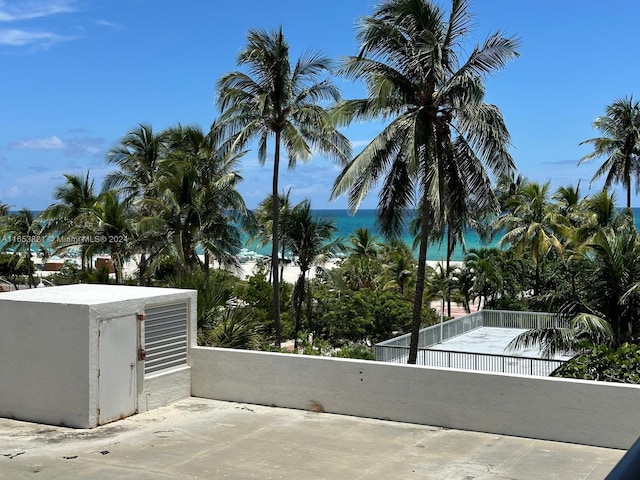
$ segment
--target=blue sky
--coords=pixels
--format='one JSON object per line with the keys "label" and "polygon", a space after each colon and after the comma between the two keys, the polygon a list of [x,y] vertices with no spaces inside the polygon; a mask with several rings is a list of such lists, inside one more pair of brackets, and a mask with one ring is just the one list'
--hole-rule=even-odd
{"label": "blue sky", "polygon": [[[244,45],[248,28],[274,29],[282,25],[294,59],[307,49],[320,50],[333,58],[356,53],[355,26],[359,18],[371,13],[375,0],[327,0],[320,2],[246,0],[242,2],[145,0],[0,0],[0,200],[17,208],[43,209],[52,202],[53,189],[64,181],[63,174],[90,172],[98,186],[110,168],[104,161],[104,153],[138,123],[150,123],[157,131],[177,124],[195,124],[207,131],[216,116],[214,83],[225,73],[234,70],[237,53]],[[476,27],[467,51],[496,30],[522,38],[521,57],[487,80],[487,101],[500,106],[512,136],[512,153],[520,172],[534,181],[551,181],[554,187],[581,182],[583,194],[600,189],[600,181],[588,186],[599,160],[577,167],[577,161],[591,150],[579,142],[598,135],[590,125],[616,98],[637,94],[639,67],[637,60],[637,27],[640,16],[640,2],[633,0],[474,0],[471,5]],[[282,189],[291,188],[292,201],[311,198],[313,208],[346,208],[345,198],[328,203],[329,191],[339,169],[329,160],[317,157],[289,172],[283,171],[279,181]],[[259,166],[255,152],[249,152],[243,159],[241,192],[250,208],[270,194],[271,165]],[[377,123],[353,125],[344,131],[357,151],[380,131]],[[361,98],[364,94],[363,85],[337,80],[345,98]],[[375,208],[377,197],[371,193],[361,208]],[[637,196],[631,202],[640,207]]]}

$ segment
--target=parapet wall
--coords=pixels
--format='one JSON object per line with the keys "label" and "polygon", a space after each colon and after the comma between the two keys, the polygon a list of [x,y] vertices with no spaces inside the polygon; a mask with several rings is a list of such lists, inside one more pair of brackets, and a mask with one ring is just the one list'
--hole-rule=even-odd
{"label": "parapet wall", "polygon": [[640,435],[640,386],[566,379],[546,378],[454,370],[367,361],[200,347],[191,347],[192,395],[197,397],[325,412],[445,427],[466,430],[622,449],[628,449]]}

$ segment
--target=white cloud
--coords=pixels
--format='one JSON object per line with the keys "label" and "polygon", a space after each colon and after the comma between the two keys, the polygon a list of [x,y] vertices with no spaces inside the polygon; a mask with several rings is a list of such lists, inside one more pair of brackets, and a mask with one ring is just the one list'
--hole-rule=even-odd
{"label": "white cloud", "polygon": [[62,13],[69,13],[76,10],[74,7],[75,0],[58,0],[54,1],[48,0],[27,0],[15,1],[7,5],[7,2],[0,0],[0,22],[11,22],[39,18]]}
{"label": "white cloud", "polygon": [[9,147],[16,150],[58,150],[63,152],[65,156],[71,157],[96,156],[102,156],[104,153],[104,146],[105,142],[104,138],[98,137],[75,137],[63,140],[55,134],[49,137],[42,137],[20,140],[9,143]]}
{"label": "white cloud", "polygon": [[41,31],[31,31],[16,29],[5,29],[0,31],[0,45],[17,46],[19,47],[26,46],[47,47],[54,44],[74,39],[75,37],[59,35],[51,32]]}
{"label": "white cloud", "polygon": [[100,19],[95,22],[95,23],[100,26],[116,29],[118,29],[118,30],[122,28],[122,25],[111,22],[106,20]]}
{"label": "white cloud", "polygon": [[13,186],[6,189],[0,189],[0,200],[14,199],[18,197],[20,192],[18,187],[17,186]]}
{"label": "white cloud", "polygon": [[19,140],[15,142],[11,142],[9,146],[14,149],[23,150],[62,150],[68,147],[66,143],[56,135],[52,135],[54,136],[48,137]]}
{"label": "white cloud", "polygon": [[[58,14],[76,12],[75,4],[78,0],[13,0],[9,2],[0,0],[0,23],[7,23],[32,20]],[[15,47],[30,47],[34,49],[46,48],[52,45],[77,38],[73,36],[64,35],[49,31],[20,28],[6,29],[0,29],[0,45]]]}

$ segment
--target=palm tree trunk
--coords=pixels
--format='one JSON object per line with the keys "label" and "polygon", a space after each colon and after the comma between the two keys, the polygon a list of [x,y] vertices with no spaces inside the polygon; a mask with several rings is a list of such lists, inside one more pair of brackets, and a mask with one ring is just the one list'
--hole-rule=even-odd
{"label": "palm tree trunk", "polygon": [[428,203],[425,198],[422,203],[421,226],[418,266],[416,281],[416,287],[413,307],[411,335],[410,339],[409,364],[416,364],[417,358],[419,334],[422,316],[422,309],[425,280],[427,251],[430,225],[428,217],[429,213],[429,208]]}
{"label": "palm tree trunk", "polygon": [[204,252],[204,271],[207,275],[209,273],[210,267],[209,269],[210,259],[210,255],[208,251],[206,249]]}
{"label": "palm tree trunk", "polygon": [[453,249],[451,234],[450,228],[447,228],[447,246],[446,269],[445,273],[447,277],[446,280],[446,291],[447,309],[447,313],[448,317],[451,317],[451,298],[449,286],[448,282],[449,280],[450,265],[450,261]]}
{"label": "palm tree trunk", "polygon": [[306,293],[307,293],[306,300],[307,300],[306,307],[307,313],[306,311],[307,321],[307,327],[309,331],[312,335],[312,345],[315,337],[313,326],[312,311],[312,302],[311,285],[310,281],[306,281],[307,286]]}
{"label": "palm tree trunk", "polygon": [[272,185],[273,205],[272,247],[272,264],[273,288],[273,312],[275,332],[275,345],[279,348],[281,343],[280,307],[279,276],[278,266],[279,242],[279,208],[278,185],[281,131],[275,131],[275,148]]}
{"label": "palm tree trunk", "polygon": [[284,274],[284,267],[285,251],[285,247],[284,243],[281,247],[281,257],[283,260],[282,264],[280,266],[280,278],[282,278]]}
{"label": "palm tree trunk", "polygon": [[122,284],[122,266],[120,254],[115,249],[111,249],[111,258],[114,269],[116,284]]}
{"label": "palm tree trunk", "polygon": [[147,265],[147,261],[146,252],[143,250],[141,253],[139,265],[139,285],[142,286],[146,286],[147,284],[145,277],[146,275]]}
{"label": "palm tree trunk", "polygon": [[29,288],[35,287],[35,283],[33,275],[31,256],[31,243],[28,243],[27,246],[26,261],[27,259],[28,281],[29,284],[28,287]]}
{"label": "palm tree trunk", "polygon": [[304,299],[304,287],[305,279],[304,272],[301,273],[296,283],[294,296],[295,300],[295,313],[296,315],[294,331],[294,349],[298,350],[297,349],[298,345],[298,337],[301,326],[302,310],[302,306]]}

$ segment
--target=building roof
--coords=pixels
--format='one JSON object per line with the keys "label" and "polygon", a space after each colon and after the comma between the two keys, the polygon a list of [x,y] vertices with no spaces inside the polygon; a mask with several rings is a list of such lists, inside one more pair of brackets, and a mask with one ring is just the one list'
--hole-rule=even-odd
{"label": "building roof", "polygon": [[0,293],[0,301],[21,301],[41,303],[54,303],[78,305],[91,305],[146,298],[153,298],[173,295],[179,293],[183,294],[187,290],[168,288],[159,288],[121,285],[87,284],[74,284],[62,286],[28,289]]}
{"label": "building roof", "polygon": [[521,480],[548,478],[592,480],[603,479],[626,452],[619,450],[441,428],[396,422],[219,401],[191,397],[171,405],[90,430],[80,430],[0,419],[0,470],[5,478],[31,478],[35,472],[48,479],[114,478],[195,479],[276,479],[280,478],[331,479],[409,478],[450,479],[484,479],[517,478]]}

